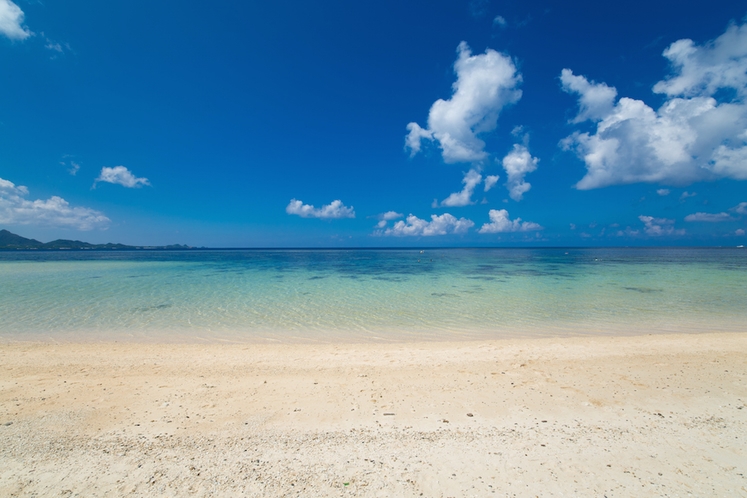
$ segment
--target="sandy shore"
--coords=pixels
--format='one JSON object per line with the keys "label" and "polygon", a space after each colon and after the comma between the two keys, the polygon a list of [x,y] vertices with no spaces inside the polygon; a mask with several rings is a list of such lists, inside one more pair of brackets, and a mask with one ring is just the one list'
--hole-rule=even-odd
{"label": "sandy shore", "polygon": [[0,346],[0,496],[214,496],[610,496],[747,496],[747,334],[706,334],[377,345],[202,345],[6,343]]}

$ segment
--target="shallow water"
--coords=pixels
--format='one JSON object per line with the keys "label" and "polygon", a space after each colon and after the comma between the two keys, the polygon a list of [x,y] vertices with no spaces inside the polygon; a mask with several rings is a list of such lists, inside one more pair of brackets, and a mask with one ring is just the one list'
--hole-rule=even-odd
{"label": "shallow water", "polygon": [[7,340],[39,339],[48,340],[266,341],[455,340],[547,335],[616,334],[747,329],[747,253],[744,249],[688,248],[602,249],[462,249],[412,250],[268,250],[139,252],[0,252],[0,338]]}

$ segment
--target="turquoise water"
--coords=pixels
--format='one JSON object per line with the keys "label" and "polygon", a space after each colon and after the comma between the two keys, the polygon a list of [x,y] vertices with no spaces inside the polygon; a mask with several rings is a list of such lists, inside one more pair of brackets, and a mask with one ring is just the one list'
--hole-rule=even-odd
{"label": "turquoise water", "polygon": [[659,248],[651,249],[473,249],[411,250],[263,250],[144,252],[0,252],[0,339],[7,340],[285,341],[344,341],[455,340],[547,335],[624,334],[711,330],[747,330],[747,252],[743,249]]}

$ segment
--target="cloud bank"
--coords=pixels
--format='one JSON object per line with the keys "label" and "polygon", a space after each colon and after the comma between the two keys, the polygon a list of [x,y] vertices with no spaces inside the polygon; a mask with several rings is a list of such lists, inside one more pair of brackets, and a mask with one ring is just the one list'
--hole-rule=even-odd
{"label": "cloud bank", "polygon": [[117,166],[113,167],[103,167],[99,176],[94,183],[94,189],[97,183],[102,182],[116,184],[129,188],[139,188],[144,185],[149,187],[150,183],[147,178],[136,178],[125,166]]}
{"label": "cloud bank", "polygon": [[[614,185],[644,182],[683,186],[698,181],[726,178],[747,180],[747,25],[731,25],[721,36],[700,46],[687,39],[674,42],[662,54],[670,63],[674,74],[653,86],[654,93],[665,95],[667,101],[656,111],[642,101],[624,97],[617,99],[617,89],[574,74],[570,69],[563,69],[560,78],[563,90],[578,95],[579,112],[572,122],[593,121],[597,129],[592,133],[577,131],[562,141],[561,146],[567,150],[574,150],[585,163],[588,172],[575,186],[582,191]],[[722,102],[715,100],[717,95],[732,97]]]}
{"label": "cloud bank", "polygon": [[54,227],[72,228],[85,231],[97,228],[105,229],[111,221],[103,213],[89,208],[81,207],[73,207],[61,197],[53,196],[46,200],[39,200],[30,201],[25,198],[29,193],[28,189],[24,186],[17,186],[12,182],[0,178],[0,223],[11,225],[38,225]]}
{"label": "cloud bank", "polygon": [[729,214],[724,212],[718,213],[712,213],[698,212],[693,214],[688,215],[683,219],[687,222],[716,222],[733,221],[734,219]]}
{"label": "cloud bank", "polygon": [[644,223],[644,231],[647,235],[654,236],[677,235],[683,235],[686,233],[684,229],[675,229],[674,226],[675,220],[663,218],[656,218],[651,216],[639,215],[639,220]]}
{"label": "cloud bank", "polygon": [[432,106],[429,113],[427,129],[414,122],[407,124],[406,148],[410,149],[412,157],[421,150],[422,139],[437,141],[442,151],[443,160],[447,163],[468,162],[478,162],[487,158],[487,154],[484,150],[485,144],[477,135],[496,129],[499,113],[507,105],[517,102],[521,97],[521,91],[517,88],[523,79],[509,57],[489,48],[484,54],[472,55],[469,47],[466,42],[461,42],[457,50],[458,56],[453,68],[458,78],[453,85],[453,94],[449,100],[438,99]]}
{"label": "cloud bank", "polygon": [[24,40],[34,34],[23,26],[24,17],[24,13],[16,4],[9,0],[0,0],[0,34],[1,34],[12,40]]}
{"label": "cloud bank", "polygon": [[431,221],[421,219],[411,214],[407,216],[406,220],[401,220],[395,223],[394,226],[383,231],[376,232],[377,235],[392,236],[432,236],[454,234],[464,234],[474,225],[474,221],[464,218],[459,219],[448,213],[441,215],[431,215]]}
{"label": "cloud bank", "polygon": [[292,199],[286,208],[287,214],[296,215],[305,218],[335,219],[348,218],[355,218],[355,213],[353,207],[347,207],[339,200],[335,200],[328,205],[324,205],[320,208],[315,208],[313,205],[305,204],[300,200]]}
{"label": "cloud bank", "polygon": [[520,217],[510,221],[508,211],[504,209],[498,210],[489,210],[489,215],[490,223],[485,223],[477,232],[484,234],[519,232],[538,231],[544,229],[539,224],[532,222],[522,222]]}

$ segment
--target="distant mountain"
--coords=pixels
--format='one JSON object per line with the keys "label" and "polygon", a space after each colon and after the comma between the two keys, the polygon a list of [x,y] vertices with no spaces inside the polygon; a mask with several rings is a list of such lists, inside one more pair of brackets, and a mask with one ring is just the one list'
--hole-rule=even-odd
{"label": "distant mountain", "polygon": [[185,245],[149,246],[132,246],[121,244],[108,243],[106,244],[91,244],[83,241],[58,239],[47,243],[43,243],[34,239],[29,239],[12,233],[4,229],[0,231],[0,250],[164,250],[191,249],[191,247]]}
{"label": "distant mountain", "polygon": [[34,239],[29,239],[12,233],[4,229],[0,231],[0,248],[7,249],[36,249],[44,245],[43,243]]}

